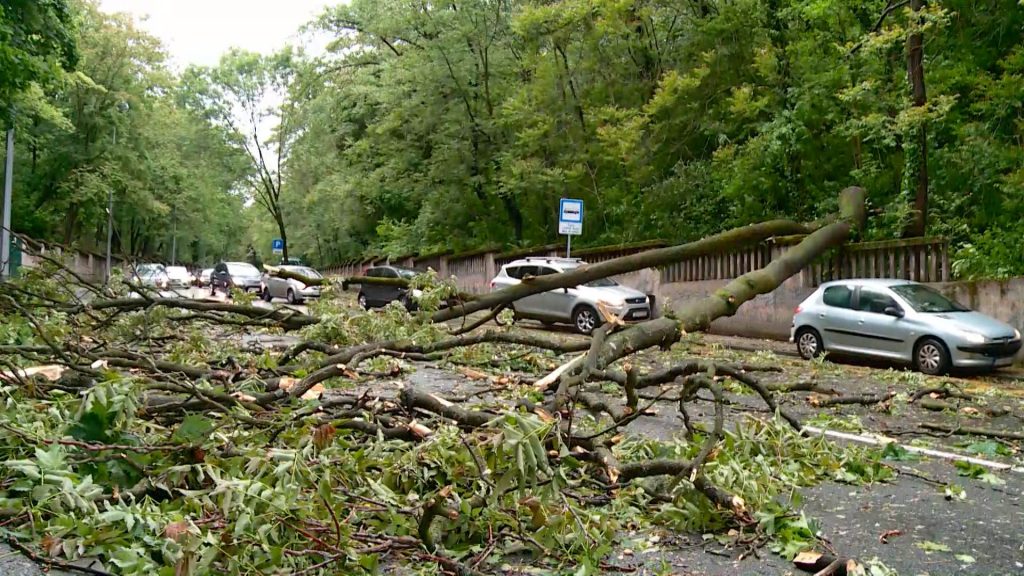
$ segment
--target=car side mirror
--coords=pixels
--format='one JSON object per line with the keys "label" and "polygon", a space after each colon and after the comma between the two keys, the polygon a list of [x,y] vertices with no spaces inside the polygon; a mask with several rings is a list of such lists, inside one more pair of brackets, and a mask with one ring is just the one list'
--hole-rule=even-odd
{"label": "car side mirror", "polygon": [[905,315],[902,309],[894,306],[889,306],[884,309],[884,314],[897,318],[901,318]]}

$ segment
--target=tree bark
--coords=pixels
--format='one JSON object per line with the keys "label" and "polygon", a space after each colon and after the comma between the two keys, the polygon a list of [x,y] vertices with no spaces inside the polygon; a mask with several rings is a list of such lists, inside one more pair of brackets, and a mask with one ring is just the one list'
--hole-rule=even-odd
{"label": "tree bark", "polygon": [[[913,219],[905,232],[906,237],[924,236],[926,232],[929,198],[927,127],[923,123],[917,130],[917,141],[918,153],[916,171],[916,184]],[[907,73],[912,92],[913,108],[926,106],[927,99],[923,63],[923,36],[920,31],[916,31],[909,36],[907,43]],[[910,6],[914,13],[915,25],[920,26],[922,22],[920,13],[924,5],[924,0],[911,0]]]}

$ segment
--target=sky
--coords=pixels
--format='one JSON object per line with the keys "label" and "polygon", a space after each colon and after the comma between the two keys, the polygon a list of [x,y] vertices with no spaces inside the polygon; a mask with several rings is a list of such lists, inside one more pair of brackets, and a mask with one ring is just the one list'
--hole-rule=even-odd
{"label": "sky", "polygon": [[127,12],[139,18],[149,16],[139,24],[144,29],[164,41],[174,67],[181,69],[190,64],[213,65],[219,61],[220,55],[233,46],[267,54],[287,44],[300,42],[298,28],[320,14],[325,7],[340,3],[339,0],[100,0],[100,7],[107,12]]}

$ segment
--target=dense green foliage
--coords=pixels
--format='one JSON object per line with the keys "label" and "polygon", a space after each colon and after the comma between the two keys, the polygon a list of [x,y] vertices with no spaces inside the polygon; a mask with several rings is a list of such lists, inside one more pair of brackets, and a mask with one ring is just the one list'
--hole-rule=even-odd
{"label": "dense green foliage", "polygon": [[245,160],[235,145],[236,135],[192,113],[184,106],[185,88],[167,66],[164,50],[158,40],[139,30],[129,16],[103,14],[93,2],[72,3],[78,68],[72,72],[55,69],[50,84],[29,83],[16,97],[16,153],[13,225],[16,231],[38,238],[102,250],[106,242],[106,209],[108,193],[113,190],[115,222],[113,253],[170,259],[173,228],[178,227],[178,260],[208,260],[243,251],[244,223],[239,217],[244,197],[236,191],[246,174]]}
{"label": "dense green foliage", "polygon": [[[558,197],[580,197],[588,201],[584,243],[594,244],[645,239],[689,240],[726,227],[780,215],[807,219],[831,211],[837,189],[854,183],[868,188],[873,206],[884,211],[869,234],[887,238],[899,235],[911,215],[918,156],[916,130],[923,125],[928,132],[931,185],[930,234],[949,236],[962,250],[958,269],[965,274],[990,272],[1002,266],[1019,273],[1024,257],[1019,247],[1005,247],[1004,236],[1020,231],[1022,188],[1020,135],[1023,7],[1015,0],[930,2],[917,20],[904,5],[890,12],[875,29],[887,4],[882,0],[694,0],[683,2],[656,0],[480,0],[435,4],[372,0],[354,0],[327,13],[319,23],[336,37],[330,56],[308,64],[290,90],[302,122],[287,165],[284,200],[294,249],[330,261],[370,251],[393,253],[554,242]],[[925,35],[926,106],[912,107],[905,40],[915,30]]]}
{"label": "dense green foliage", "polygon": [[13,103],[21,94],[35,85],[48,83],[58,76],[62,69],[73,67],[77,59],[77,55],[70,12],[67,0],[1,0],[0,5],[0,116],[6,125],[9,121]]}
{"label": "dense green foliage", "polygon": [[[39,237],[103,246],[104,193],[113,186],[118,199],[116,250],[167,257],[175,207],[184,259],[202,260],[254,246],[268,259],[270,237],[285,237],[292,254],[324,265],[371,252],[392,254],[545,244],[556,240],[556,205],[559,197],[579,197],[588,203],[583,245],[652,239],[686,241],[732,226],[777,216],[810,219],[832,211],[836,190],[855,183],[868,189],[875,213],[868,236],[896,238],[912,219],[918,167],[926,153],[930,188],[929,233],[953,240],[955,272],[962,277],[1024,273],[1024,248],[1005,240],[1024,234],[1024,176],[1021,152],[1024,7],[1016,0],[930,2],[916,14],[908,3],[879,0],[473,0],[435,5],[395,0],[351,0],[327,11],[314,26],[334,39],[326,54],[313,58],[291,49],[264,56],[232,50],[216,68],[190,68],[179,79],[167,69],[159,42],[137,30],[127,17],[103,15],[89,2],[58,2],[29,3],[5,0],[2,35],[33,40],[5,43],[2,63],[31,56],[31,65],[5,80],[4,94],[16,94],[20,133],[15,227]],[[908,78],[908,37],[923,35],[926,101],[915,107]],[[32,35],[17,21],[44,27],[48,34]],[[116,112],[120,100],[131,104],[128,113]],[[25,20],[11,16],[18,10],[36,15]],[[77,62],[75,74],[60,70]]]}

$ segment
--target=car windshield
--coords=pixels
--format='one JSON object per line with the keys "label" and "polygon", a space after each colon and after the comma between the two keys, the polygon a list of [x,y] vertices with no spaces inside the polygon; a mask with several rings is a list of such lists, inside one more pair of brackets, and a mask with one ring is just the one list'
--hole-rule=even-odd
{"label": "car windshield", "polygon": [[299,274],[307,278],[321,278],[320,273],[313,269],[308,267],[296,266],[287,266],[286,269],[297,274]]}
{"label": "car windshield", "polygon": [[608,278],[602,278],[586,283],[585,286],[590,287],[611,287],[618,286],[618,283]]}
{"label": "car windshield", "polygon": [[168,267],[166,270],[169,275],[174,276],[178,276],[183,277],[188,275],[188,270],[184,267]]}
{"label": "car windshield", "polygon": [[904,284],[890,287],[891,289],[905,300],[916,312],[927,313],[966,312],[970,310],[933,289],[921,284]]}
{"label": "car windshield", "polygon": [[398,273],[400,278],[407,279],[411,279],[415,277],[418,273],[418,272],[414,270],[404,269],[395,269]]}
{"label": "car windshield", "polygon": [[136,271],[139,276],[147,276],[157,274],[164,271],[163,265],[159,264],[142,264],[137,266]]}
{"label": "car windshield", "polygon": [[227,265],[230,275],[248,276],[259,275],[259,271],[252,265],[243,263],[230,263]]}

